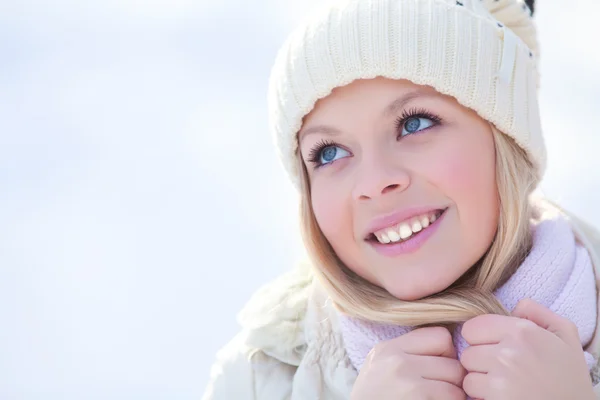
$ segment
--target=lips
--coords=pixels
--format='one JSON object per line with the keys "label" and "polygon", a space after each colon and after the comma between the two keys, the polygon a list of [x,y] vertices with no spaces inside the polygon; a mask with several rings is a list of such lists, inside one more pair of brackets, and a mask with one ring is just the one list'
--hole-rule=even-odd
{"label": "lips", "polygon": [[[428,227],[423,228],[422,222],[420,231],[417,225],[413,227],[419,232],[414,233],[412,225],[410,228],[411,234],[404,239],[401,236],[396,242],[390,239],[397,239],[394,233],[386,233],[386,229],[398,229],[398,236],[403,229],[405,236],[409,233],[406,230],[410,220],[406,220],[392,227],[373,232],[370,237],[366,239],[366,243],[374,250],[381,255],[387,257],[397,257],[417,252],[431,237],[435,235],[446,218],[448,208],[434,211],[430,214]],[[424,215],[421,214],[411,218],[415,218],[417,220]],[[402,229],[402,224],[407,224]],[[387,240],[383,235],[387,234]]]}

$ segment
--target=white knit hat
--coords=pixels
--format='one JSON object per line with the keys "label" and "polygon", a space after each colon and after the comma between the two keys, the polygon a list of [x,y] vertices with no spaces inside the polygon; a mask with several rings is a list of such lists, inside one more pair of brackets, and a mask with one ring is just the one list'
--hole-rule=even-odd
{"label": "white knit hat", "polygon": [[541,130],[537,94],[539,78],[537,69],[538,47],[532,12],[522,0],[343,0],[333,2],[295,29],[280,49],[271,72],[268,97],[270,126],[282,163],[297,188],[299,184],[297,132],[301,129],[303,117],[311,111],[318,100],[330,94],[334,88],[348,84],[357,79],[368,79],[380,76],[393,79],[406,79],[421,85],[428,85],[440,92],[456,98],[459,103],[474,110],[483,118],[494,124],[497,129],[513,138],[526,151],[535,167],[539,180],[545,170],[546,154]]}

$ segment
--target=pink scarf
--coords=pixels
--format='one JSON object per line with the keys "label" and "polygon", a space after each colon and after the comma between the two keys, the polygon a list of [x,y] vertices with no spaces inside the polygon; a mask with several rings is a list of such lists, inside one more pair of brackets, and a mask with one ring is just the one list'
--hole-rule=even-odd
{"label": "pink scarf", "polygon": [[[594,270],[587,250],[576,244],[574,235],[567,220],[561,217],[545,220],[533,226],[534,231],[533,248],[520,267],[506,283],[495,291],[495,295],[508,311],[512,311],[520,300],[530,298],[540,303],[556,313],[574,322],[578,328],[582,345],[588,344],[595,332],[597,312],[597,302]],[[378,342],[393,339],[411,330],[407,327],[381,324],[356,319],[340,314],[340,322],[345,348],[351,362],[359,372],[368,353]],[[460,325],[454,333],[454,344],[459,357],[468,345],[460,334]],[[590,369],[595,363],[594,356],[586,352],[586,360]]]}

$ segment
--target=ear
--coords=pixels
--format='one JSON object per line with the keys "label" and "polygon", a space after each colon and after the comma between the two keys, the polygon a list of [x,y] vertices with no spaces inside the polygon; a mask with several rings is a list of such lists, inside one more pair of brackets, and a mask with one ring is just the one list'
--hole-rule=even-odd
{"label": "ear", "polygon": [[525,2],[531,11],[531,15],[535,14],[534,13],[534,6],[535,0],[525,0]]}

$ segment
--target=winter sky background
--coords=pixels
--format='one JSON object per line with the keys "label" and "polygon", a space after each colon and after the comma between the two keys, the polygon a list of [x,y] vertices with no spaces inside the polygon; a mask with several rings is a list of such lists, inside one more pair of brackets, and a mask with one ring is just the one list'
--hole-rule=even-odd
{"label": "winter sky background", "polygon": [[[215,351],[237,332],[235,314],[258,286],[289,268],[302,255],[297,230],[295,194],[275,156],[267,127],[266,94],[268,75],[277,50],[294,25],[319,0],[51,0],[0,1],[0,400],[66,399],[198,399],[204,390]],[[537,16],[542,52],[541,110],[549,151],[549,167],[543,187],[549,196],[600,226],[599,192],[600,98],[599,2],[595,0],[539,1]]]}

